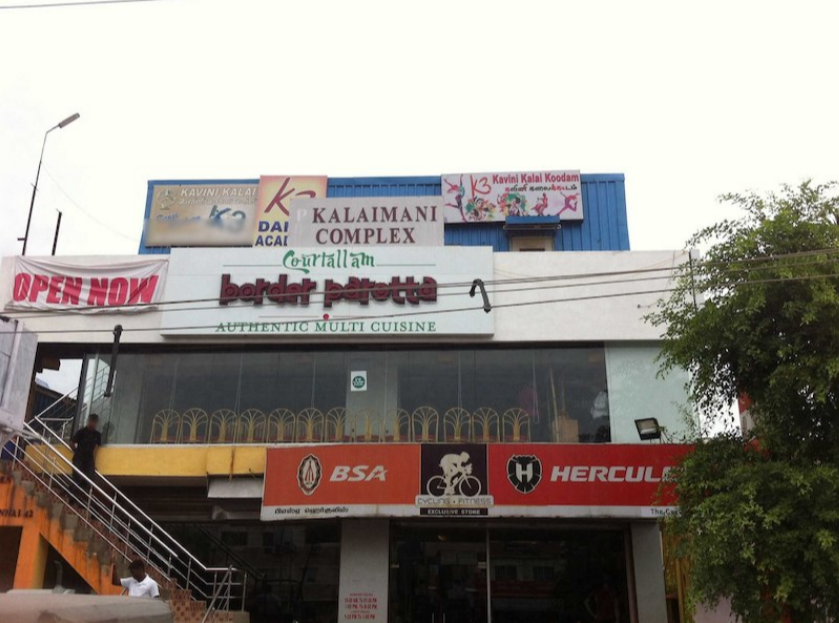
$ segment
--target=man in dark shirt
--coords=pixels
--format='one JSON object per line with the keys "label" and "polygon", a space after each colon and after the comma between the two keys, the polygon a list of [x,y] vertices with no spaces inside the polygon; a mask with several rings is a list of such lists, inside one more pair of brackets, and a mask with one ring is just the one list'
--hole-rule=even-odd
{"label": "man in dark shirt", "polygon": [[[101,444],[101,434],[97,429],[99,418],[98,414],[92,413],[88,417],[86,426],[78,430],[71,439],[70,443],[74,451],[73,460],[74,466],[90,479],[94,479],[96,469],[95,464],[95,451]],[[74,471],[73,478],[79,488],[85,491],[89,488],[89,483],[78,473]]]}

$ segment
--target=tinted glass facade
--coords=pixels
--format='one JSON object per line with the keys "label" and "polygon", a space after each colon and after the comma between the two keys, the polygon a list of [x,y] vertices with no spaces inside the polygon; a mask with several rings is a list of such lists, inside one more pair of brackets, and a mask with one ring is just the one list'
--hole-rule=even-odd
{"label": "tinted glass facade", "polygon": [[[422,442],[465,441],[484,442],[607,442],[611,440],[605,349],[601,344],[554,348],[475,348],[424,350],[263,351],[120,354],[113,398],[93,406],[102,416],[106,443],[264,443],[365,441]],[[105,382],[109,357],[95,355],[87,358],[88,385]]]}

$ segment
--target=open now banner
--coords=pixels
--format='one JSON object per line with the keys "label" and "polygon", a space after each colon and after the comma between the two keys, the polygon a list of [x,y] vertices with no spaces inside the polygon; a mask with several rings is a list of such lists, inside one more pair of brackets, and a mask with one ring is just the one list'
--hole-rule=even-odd
{"label": "open now banner", "polygon": [[674,500],[665,480],[668,471],[691,446],[667,444],[488,444],[339,444],[268,448],[261,518],[266,521],[334,517],[594,517],[651,518],[675,512]]}
{"label": "open now banner", "polygon": [[85,265],[51,260],[16,257],[15,262],[15,273],[8,308],[39,310],[68,310],[89,313],[113,311],[118,307],[120,312],[150,310],[162,298],[169,260],[142,260],[120,263],[97,265]]}

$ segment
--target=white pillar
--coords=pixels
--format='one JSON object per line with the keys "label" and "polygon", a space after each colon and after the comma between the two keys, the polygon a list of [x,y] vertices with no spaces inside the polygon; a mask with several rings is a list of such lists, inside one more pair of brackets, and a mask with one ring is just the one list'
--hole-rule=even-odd
{"label": "white pillar", "polygon": [[644,523],[635,522],[631,524],[631,536],[638,619],[640,623],[667,623],[666,598],[665,592],[663,559],[659,526],[654,522]]}
{"label": "white pillar", "polygon": [[386,623],[388,618],[389,540],[389,519],[359,520],[342,520],[341,537],[338,618],[339,623],[354,621],[364,621],[372,623]]}

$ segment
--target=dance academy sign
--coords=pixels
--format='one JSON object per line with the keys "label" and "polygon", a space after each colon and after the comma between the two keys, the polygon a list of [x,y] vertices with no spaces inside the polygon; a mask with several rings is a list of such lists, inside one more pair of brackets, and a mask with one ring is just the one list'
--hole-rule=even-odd
{"label": "dance academy sign", "polygon": [[193,249],[188,252],[172,250],[165,300],[218,300],[218,305],[167,305],[162,316],[162,335],[299,335],[304,336],[335,335],[491,335],[494,331],[494,315],[485,313],[480,300],[470,296],[468,286],[475,279],[492,280],[492,253],[490,248],[371,248],[362,251],[351,248],[323,249],[294,247],[278,251],[230,249],[219,251]]}
{"label": "dance academy sign", "polygon": [[565,171],[542,171],[491,173],[451,174],[441,176],[445,222],[450,223],[479,222],[504,222],[508,216],[518,217],[529,216],[558,216],[561,221],[583,221],[583,203],[581,175],[578,170]]}

